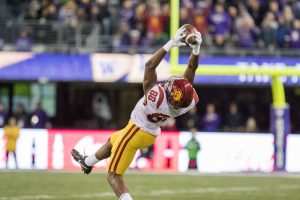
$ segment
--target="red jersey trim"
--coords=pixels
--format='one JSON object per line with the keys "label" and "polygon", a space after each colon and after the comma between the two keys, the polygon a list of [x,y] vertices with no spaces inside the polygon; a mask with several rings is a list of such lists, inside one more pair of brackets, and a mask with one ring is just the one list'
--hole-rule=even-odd
{"label": "red jersey trim", "polygon": [[163,101],[164,97],[164,92],[160,85],[158,85],[159,91],[159,98],[157,104],[157,110],[159,108]]}

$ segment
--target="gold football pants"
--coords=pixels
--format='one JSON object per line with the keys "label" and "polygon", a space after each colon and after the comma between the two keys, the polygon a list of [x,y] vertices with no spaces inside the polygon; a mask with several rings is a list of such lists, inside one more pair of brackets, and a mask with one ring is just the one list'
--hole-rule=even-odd
{"label": "gold football pants", "polygon": [[111,154],[110,159],[108,163],[108,172],[114,172],[118,174],[123,175],[131,163],[135,155],[137,150],[143,148],[150,146],[154,143],[156,137],[142,130],[137,126],[130,120],[127,126],[123,129],[112,134],[110,138],[110,143],[113,145]]}

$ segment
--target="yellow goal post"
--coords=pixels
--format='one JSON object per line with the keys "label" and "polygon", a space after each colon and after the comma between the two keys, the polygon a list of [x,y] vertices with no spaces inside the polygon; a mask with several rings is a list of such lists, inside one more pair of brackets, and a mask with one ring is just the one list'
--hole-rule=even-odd
{"label": "yellow goal post", "polygon": [[[282,69],[274,68],[276,67],[265,68],[261,67],[255,68],[243,68],[235,66],[230,66],[224,67],[209,65],[211,66],[201,66],[201,64],[196,73],[196,75],[221,75],[225,76],[234,75],[246,74],[259,75],[268,75],[272,77],[272,84],[271,86],[272,90],[273,104],[275,108],[283,108],[286,104],[285,99],[284,86],[280,79],[280,76],[287,76],[300,75],[300,70],[294,67],[290,67]],[[170,38],[175,34],[179,27],[179,11],[180,7],[179,0],[171,0],[170,3],[171,12],[170,16]],[[179,65],[179,48],[173,48],[170,53],[170,62],[171,70],[173,74],[183,74],[185,69],[184,65]]]}

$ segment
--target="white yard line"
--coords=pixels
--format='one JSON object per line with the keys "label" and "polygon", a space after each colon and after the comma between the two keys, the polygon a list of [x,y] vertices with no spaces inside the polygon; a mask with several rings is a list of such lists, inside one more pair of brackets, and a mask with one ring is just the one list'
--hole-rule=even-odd
{"label": "white yard line", "polygon": [[[170,195],[187,194],[191,194],[210,193],[221,193],[240,192],[250,192],[267,190],[271,189],[271,188],[260,187],[250,186],[241,186],[237,187],[214,187],[198,188],[184,189],[173,191],[175,190],[168,190],[166,189],[147,192],[147,196],[148,194],[151,196]],[[300,191],[300,185],[283,185],[272,187],[273,188],[272,189],[279,190],[290,190],[299,189]]]}
{"label": "white yard line", "polygon": [[[175,190],[168,190],[166,189],[153,191],[147,192],[147,196],[155,196],[170,195],[187,194],[191,194],[210,193],[219,193],[238,192],[251,192],[260,190],[260,188],[258,187],[253,187],[249,186],[251,187],[225,187],[227,188],[214,187],[200,188],[184,189],[173,191]],[[136,194],[139,195],[143,195],[141,194]]]}
{"label": "white yard line", "polygon": [[57,196],[53,195],[28,195],[12,197],[0,197],[0,200],[39,200],[64,199],[72,199],[80,197],[82,199],[96,198],[99,197],[116,196],[111,192],[104,192],[100,193],[86,193],[78,195]]}
{"label": "white yard line", "polygon": [[[146,192],[133,192],[133,195],[138,196],[156,197],[167,196],[174,196],[181,194],[181,195],[188,194],[192,194],[215,193],[223,193],[246,192],[252,192],[263,191],[271,189],[276,190],[300,190],[300,185],[291,184],[289,185],[279,185],[271,188],[265,187],[248,186],[230,187],[217,187],[195,188],[191,188],[175,190],[165,189],[155,190],[151,190]],[[87,193],[72,195],[63,196],[45,195],[47,194],[41,195],[34,195],[30,196],[28,195],[24,196],[10,197],[0,197],[0,200],[35,200],[68,199],[72,199],[80,197],[80,199],[87,199],[105,197],[116,197],[112,192],[101,192],[99,193]]]}
{"label": "white yard line", "polygon": [[40,200],[45,199],[55,199],[55,197],[54,196],[44,195],[28,195],[24,196],[10,197],[0,197],[0,200],[38,200],[42,199]]}

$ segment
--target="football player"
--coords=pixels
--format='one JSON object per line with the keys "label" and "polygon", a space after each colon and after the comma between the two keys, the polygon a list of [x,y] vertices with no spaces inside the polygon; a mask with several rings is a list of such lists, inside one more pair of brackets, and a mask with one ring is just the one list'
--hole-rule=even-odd
{"label": "football player", "polygon": [[150,146],[154,143],[155,139],[160,133],[160,126],[163,121],[170,117],[176,117],[187,112],[197,104],[198,100],[198,96],[192,85],[194,81],[195,72],[198,66],[198,61],[200,50],[200,46],[202,42],[201,34],[197,31],[194,33],[196,44],[190,46],[192,50],[189,59],[187,67],[182,77],[173,76],[168,79],[162,84],[157,84],[157,74],[156,69],[159,64],[167,53],[174,47],[186,45],[183,41],[186,36],[184,27],[181,27],[176,33],[174,37],[161,48],[146,62],[143,83],[144,96],[139,100],[131,114],[131,116],[127,126],[121,130],[113,133],[109,139],[96,153],[89,156],[83,156],[77,150],[73,149],[71,153],[73,157],[81,166],[84,173],[89,174],[96,163],[106,158],[110,157],[108,164],[108,175],[107,180],[117,197],[121,200],[133,200],[123,179],[123,175],[131,163],[138,149]]}

